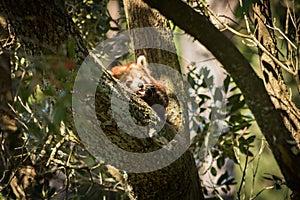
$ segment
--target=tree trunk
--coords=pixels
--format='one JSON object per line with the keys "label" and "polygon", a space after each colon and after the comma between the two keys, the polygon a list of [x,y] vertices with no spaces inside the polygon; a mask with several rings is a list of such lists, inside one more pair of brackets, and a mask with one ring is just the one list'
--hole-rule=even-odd
{"label": "tree trunk", "polygon": [[[162,169],[147,173],[129,173],[127,179],[128,183],[131,187],[130,194],[130,199],[204,199],[201,189],[199,176],[195,161],[191,153],[188,151],[177,160],[168,166]],[[150,8],[146,4],[140,0],[124,0],[125,11],[128,23],[129,29],[131,31],[137,28],[146,28],[148,27],[163,28],[169,29],[169,25],[167,19],[160,15],[158,11]],[[173,53],[159,49],[135,49],[135,53],[136,57],[143,54],[148,59],[150,63],[158,63],[173,67],[175,70],[180,71],[180,67],[177,55]],[[134,32],[132,39],[134,46],[144,46],[139,43],[150,43],[154,40],[165,44],[174,52],[176,52],[172,34],[163,33],[157,38],[148,37],[147,31],[146,29],[144,35],[142,31]],[[173,88],[180,87],[179,85],[167,85],[167,87]]]}
{"label": "tree trunk", "polygon": [[[299,154],[300,140],[300,112],[292,100],[290,95],[287,90],[282,73],[281,67],[277,64],[274,61],[266,52],[259,50],[260,59],[260,63],[263,73],[265,86],[270,97],[276,109],[279,110],[286,129],[289,131],[289,135],[295,139],[298,148],[293,148],[296,150],[295,154]],[[270,2],[268,0],[264,0],[259,3],[255,4],[253,8],[255,21],[257,26],[257,39],[266,49],[270,53],[279,60],[278,53],[276,47],[276,39],[274,30],[267,27],[268,26],[272,27],[272,18]],[[293,191],[292,195],[294,199],[300,199],[300,188],[299,184],[300,176],[297,168],[294,168],[292,164],[294,161],[289,159],[285,154],[285,150],[279,148],[279,151],[273,151],[283,174],[286,178],[287,184]],[[273,136],[273,140],[277,140],[279,139],[288,141],[287,136],[283,136],[280,138]],[[269,146],[273,146],[272,142]]]}
{"label": "tree trunk", "polygon": [[68,57],[77,63],[81,63],[87,54],[87,50],[83,43],[82,39],[79,32],[71,19],[67,14],[64,3],[58,3],[58,1],[22,1],[18,2],[10,1],[0,1],[0,10],[13,26],[15,33],[20,40],[28,55],[34,55],[41,60],[41,55],[59,55],[62,57]]}
{"label": "tree trunk", "polygon": [[[22,1],[20,2],[0,1],[0,8],[13,27],[16,35],[20,40],[24,48],[29,55],[34,55],[32,61],[36,61],[40,63],[47,62],[47,60],[52,54],[55,58],[64,59],[68,58],[77,63],[81,62],[87,54],[87,51],[83,44],[81,37],[71,19],[65,12],[63,5],[48,1]],[[191,152],[187,152],[170,166],[155,172],[143,174],[131,174],[128,180],[129,184],[138,186],[133,189],[131,193],[136,197],[149,199],[153,198],[170,199],[203,199],[201,191],[196,167]],[[104,74],[99,84],[101,86],[96,94],[96,110],[98,119],[102,122],[101,127],[113,143],[117,144],[127,151],[143,152],[148,150],[151,151],[162,147],[153,141],[141,140],[129,137],[120,130],[113,117],[110,113],[111,101],[111,92],[116,90],[116,81],[102,68]],[[131,102],[134,112],[139,114],[141,123],[148,123],[155,120],[155,115],[149,107],[139,99],[135,98],[130,98],[130,93],[123,88],[117,90],[117,96],[121,96]],[[164,135],[171,135],[175,134],[174,129],[166,124],[161,133]],[[103,151],[104,146],[97,147],[93,150],[99,152]],[[92,138],[94,143],[95,139],[100,139],[97,134]],[[145,163],[133,163],[137,165],[142,165]],[[169,61],[173,61],[177,60],[172,57]],[[46,58],[46,61],[40,61]],[[87,99],[84,96],[82,100]]]}

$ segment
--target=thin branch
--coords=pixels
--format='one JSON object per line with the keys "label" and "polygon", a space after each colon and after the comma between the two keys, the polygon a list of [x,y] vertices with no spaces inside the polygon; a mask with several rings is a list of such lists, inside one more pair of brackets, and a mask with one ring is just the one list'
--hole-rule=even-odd
{"label": "thin branch", "polygon": [[[279,66],[288,72],[293,75],[297,75],[297,71],[291,70],[290,67],[289,67],[285,65],[268,51],[262,44],[258,41],[253,33],[245,34],[243,34],[237,31],[222,21],[204,2],[203,3],[204,6],[212,16],[228,30],[234,34],[242,38],[250,39],[252,40],[254,44],[256,44],[258,48],[259,48],[265,53]],[[248,26],[247,28],[248,32],[250,31]]]}
{"label": "thin branch", "polygon": [[275,189],[274,188],[274,186],[270,186],[266,187],[262,189],[253,197],[250,199],[252,200],[256,199],[261,193],[267,190]]}
{"label": "thin branch", "polygon": [[274,27],[269,26],[271,25],[266,24],[266,27],[270,28],[270,29],[278,31],[288,42],[294,49],[298,49],[297,48],[292,42],[280,29],[274,25],[273,24]]}
{"label": "thin branch", "polygon": [[[247,152],[245,163],[242,175],[241,182],[239,188],[237,192],[237,196],[239,200],[240,200],[240,195],[242,187],[243,186],[245,182],[245,178],[247,169],[249,156]],[[249,144],[247,147],[247,151],[248,153],[249,148]]]}

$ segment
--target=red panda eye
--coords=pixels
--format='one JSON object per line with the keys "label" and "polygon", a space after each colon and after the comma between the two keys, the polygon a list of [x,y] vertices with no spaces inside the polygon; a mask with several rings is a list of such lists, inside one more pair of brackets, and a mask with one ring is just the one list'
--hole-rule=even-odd
{"label": "red panda eye", "polygon": [[125,81],[127,82],[125,83],[127,87],[131,88],[130,87],[130,85],[134,82],[131,80],[127,80],[129,81]]}

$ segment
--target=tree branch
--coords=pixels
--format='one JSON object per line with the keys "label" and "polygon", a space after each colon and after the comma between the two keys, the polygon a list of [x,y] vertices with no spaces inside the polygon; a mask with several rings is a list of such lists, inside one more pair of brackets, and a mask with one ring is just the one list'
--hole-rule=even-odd
{"label": "tree branch", "polygon": [[[227,37],[220,32],[206,17],[199,14],[186,4],[179,0],[173,0],[170,7],[170,1],[166,0],[144,0],[148,5],[158,10],[166,17],[174,22],[178,26],[204,45],[223,65],[225,69],[229,72],[237,85],[241,90],[249,107],[254,115],[259,126],[262,132],[266,138],[281,169],[289,185],[293,187],[298,187],[298,185],[294,180],[296,176],[299,181],[300,176],[297,170],[300,163],[300,158],[299,151],[297,144],[289,131],[285,127],[281,117],[280,112],[276,110],[269,97],[261,79],[257,76],[249,63]],[[287,168],[290,173],[284,173]]]}

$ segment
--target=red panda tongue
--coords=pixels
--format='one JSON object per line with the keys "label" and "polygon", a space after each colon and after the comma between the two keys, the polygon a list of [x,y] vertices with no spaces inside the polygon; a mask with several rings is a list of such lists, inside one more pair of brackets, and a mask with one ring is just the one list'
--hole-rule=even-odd
{"label": "red panda tongue", "polygon": [[145,95],[145,90],[143,89],[141,89],[136,92],[141,95]]}

